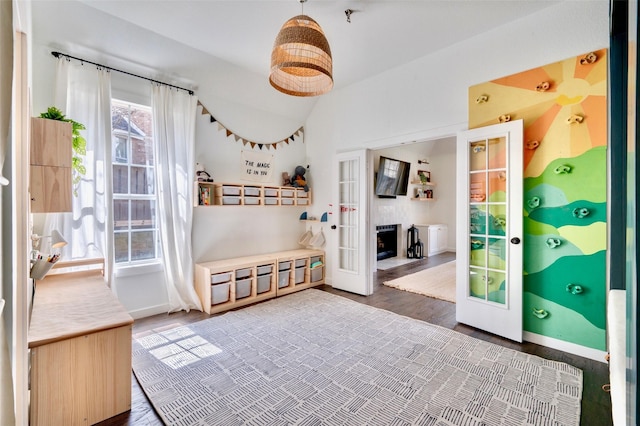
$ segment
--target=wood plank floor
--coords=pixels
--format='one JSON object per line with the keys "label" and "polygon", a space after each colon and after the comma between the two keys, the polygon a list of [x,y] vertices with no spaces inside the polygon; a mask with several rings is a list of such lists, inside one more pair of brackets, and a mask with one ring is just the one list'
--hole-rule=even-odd
{"label": "wood plank floor", "polygon": [[[581,425],[596,426],[605,426],[612,425],[610,396],[600,388],[604,384],[609,383],[607,363],[591,360],[531,343],[516,343],[455,322],[455,304],[395,289],[381,284],[385,281],[426,269],[455,259],[455,253],[442,254],[383,271],[379,270],[375,275],[374,294],[366,297],[336,290],[326,284],[317,288],[346,297],[352,300],[445,327],[467,335],[527,353],[557,361],[565,362],[581,369],[584,374],[581,421]],[[131,411],[101,422],[99,426],[144,425],[163,425],[132,374],[132,407]],[[208,318],[207,314],[192,311],[188,313],[163,314],[135,321],[133,334],[156,328],[181,326]]]}

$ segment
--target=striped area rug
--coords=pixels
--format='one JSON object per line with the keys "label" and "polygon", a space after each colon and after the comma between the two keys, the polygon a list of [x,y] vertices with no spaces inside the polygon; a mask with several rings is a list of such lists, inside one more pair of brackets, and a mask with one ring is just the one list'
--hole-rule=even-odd
{"label": "striped area rug", "polygon": [[150,331],[133,337],[133,370],[140,384],[164,422],[169,425],[464,425],[579,425],[582,388],[582,371],[567,364],[544,359],[473,338],[450,330],[359,303],[318,290],[310,289],[175,329]]}

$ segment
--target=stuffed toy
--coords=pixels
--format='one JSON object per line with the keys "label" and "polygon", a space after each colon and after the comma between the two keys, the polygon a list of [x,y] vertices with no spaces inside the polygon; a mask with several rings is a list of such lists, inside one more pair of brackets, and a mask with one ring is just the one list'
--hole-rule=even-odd
{"label": "stuffed toy", "polygon": [[289,172],[282,172],[282,178],[283,182],[282,186],[291,186],[291,179],[288,173]]}
{"label": "stuffed toy", "polygon": [[299,187],[304,188],[305,192],[309,192],[309,188],[304,177],[306,170],[303,166],[296,166],[295,170],[291,179],[292,186],[295,187]]}
{"label": "stuffed toy", "polygon": [[213,179],[207,171],[206,173],[204,166],[200,163],[196,163],[196,173],[197,181],[200,182],[213,182]]}

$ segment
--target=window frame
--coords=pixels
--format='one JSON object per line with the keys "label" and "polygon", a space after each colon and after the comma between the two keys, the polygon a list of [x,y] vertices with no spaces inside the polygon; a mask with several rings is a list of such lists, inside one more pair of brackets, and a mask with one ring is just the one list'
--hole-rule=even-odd
{"label": "window frame", "polygon": [[[114,210],[112,242],[114,246],[114,267],[117,277],[149,272],[162,269],[162,259],[159,218],[157,212],[158,199],[155,179],[156,171],[155,152],[152,156],[154,164],[134,164],[133,139],[138,139],[144,143],[150,139],[152,147],[154,142],[153,134],[140,136],[132,133],[130,119],[132,110],[136,109],[148,112],[152,118],[152,111],[150,106],[135,103],[112,97],[111,102],[113,115],[116,108],[127,108],[129,115],[127,116],[128,130],[123,130],[114,128],[112,119],[112,144],[111,163],[112,177],[111,181],[112,189],[112,209]],[[151,232],[153,240],[153,257],[138,260],[132,259],[132,240],[135,233]],[[151,201],[152,223],[150,227],[137,229],[132,224],[132,204],[136,201]],[[152,177],[153,193],[147,194],[132,193],[132,168],[141,168],[146,169],[147,175]],[[124,200],[128,202],[127,211],[128,215],[126,229],[117,229],[115,213],[115,202]],[[127,192],[116,192],[114,177],[114,171],[115,167],[126,167],[127,173]],[[127,234],[127,260],[118,261],[115,254],[116,242],[116,235]],[[117,161],[116,154],[116,145],[119,139],[124,139],[126,144],[126,162]]]}

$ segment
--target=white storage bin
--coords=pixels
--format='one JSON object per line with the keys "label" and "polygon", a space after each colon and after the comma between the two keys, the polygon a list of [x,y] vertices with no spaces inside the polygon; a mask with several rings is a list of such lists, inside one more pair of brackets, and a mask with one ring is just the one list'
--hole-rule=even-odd
{"label": "white storage bin", "polygon": [[246,279],[236,281],[236,300],[250,296],[251,292],[251,283],[252,279],[248,278]]}
{"label": "white storage bin", "polygon": [[270,265],[266,265],[258,266],[257,269],[257,275],[262,276],[260,275],[269,274],[272,272],[273,265],[269,264]]}
{"label": "white storage bin", "polygon": [[308,198],[308,192],[307,192],[303,190],[297,190],[296,193],[297,198]]}
{"label": "white storage bin", "polygon": [[265,197],[278,197],[278,189],[274,188],[266,188],[265,187],[264,192]]}
{"label": "white storage bin", "polygon": [[305,278],[305,267],[295,268],[295,284],[299,284],[304,282]]}
{"label": "white storage bin", "polygon": [[256,187],[251,187],[245,186],[244,189],[244,195],[247,196],[252,196],[256,197],[260,196],[260,188]]}
{"label": "white storage bin", "polygon": [[295,196],[294,195],[294,190],[292,189],[282,189],[281,192],[281,197],[287,197],[287,198]]}
{"label": "white storage bin", "polygon": [[264,201],[265,201],[265,205],[278,205],[278,199],[276,198],[265,198]]}
{"label": "white storage bin", "polygon": [[222,186],[222,195],[240,195],[240,189],[242,189],[238,186],[228,186],[224,185],[226,186]]}
{"label": "white storage bin", "polygon": [[246,268],[242,269],[236,270],[235,274],[236,280],[243,279],[251,276],[251,274],[252,268]]}
{"label": "white storage bin", "polygon": [[280,270],[278,274],[278,288],[281,288],[286,287],[289,285],[289,281],[290,271],[288,270]]}
{"label": "white storage bin", "polygon": [[244,200],[244,204],[247,205],[259,205],[260,203],[260,198],[250,197],[245,197]]}
{"label": "white storage bin", "polygon": [[272,275],[270,274],[266,274],[268,275],[263,275],[258,277],[257,280],[257,292],[258,294],[266,292],[270,290],[271,286],[271,279]]}
{"label": "white storage bin", "polygon": [[307,205],[309,204],[309,200],[307,199],[298,199],[296,202],[297,205]]}
{"label": "white storage bin", "polygon": [[291,268],[291,261],[283,261],[278,263],[278,270],[281,271],[290,270]]}
{"label": "white storage bin", "polygon": [[211,276],[211,284],[217,284],[227,282],[231,280],[231,277],[232,273],[230,272],[225,272],[227,273],[223,273],[213,274]]}
{"label": "white storage bin", "polygon": [[320,256],[312,256],[310,259],[310,265],[311,265],[317,262],[321,262],[322,261],[322,257]]}
{"label": "white storage bin", "polygon": [[301,258],[303,259],[299,259],[295,260],[295,268],[303,267],[307,265],[307,259],[305,258]]}
{"label": "white storage bin", "polygon": [[283,198],[282,200],[281,198],[281,204],[284,205],[293,205],[294,203],[294,199]]}
{"label": "white storage bin", "polygon": [[233,197],[225,196],[223,197],[222,198],[222,203],[225,205],[239,205],[240,203],[240,198],[238,197]]}
{"label": "white storage bin", "polygon": [[321,281],[323,277],[323,266],[318,266],[318,267],[311,269],[310,273],[311,277],[311,282],[314,282]]}
{"label": "white storage bin", "polygon": [[214,305],[226,302],[229,300],[230,283],[225,283],[221,284],[211,285],[211,304]]}

